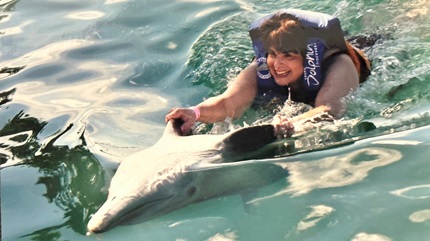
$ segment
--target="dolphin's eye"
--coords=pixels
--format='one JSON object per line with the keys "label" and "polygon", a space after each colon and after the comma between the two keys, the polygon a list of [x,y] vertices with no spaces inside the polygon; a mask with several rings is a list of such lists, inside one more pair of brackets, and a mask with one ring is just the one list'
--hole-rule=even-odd
{"label": "dolphin's eye", "polygon": [[197,190],[198,189],[194,186],[190,187],[187,191],[187,194],[190,196],[194,195],[194,194]]}

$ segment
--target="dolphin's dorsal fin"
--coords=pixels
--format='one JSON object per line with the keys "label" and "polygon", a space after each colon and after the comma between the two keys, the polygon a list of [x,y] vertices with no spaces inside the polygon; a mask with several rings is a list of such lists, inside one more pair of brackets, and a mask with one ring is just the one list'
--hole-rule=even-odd
{"label": "dolphin's dorsal fin", "polygon": [[238,155],[242,155],[253,152],[273,142],[277,139],[274,132],[274,125],[258,125],[260,126],[255,126],[243,128],[236,131],[227,136],[222,142],[223,146],[223,158],[233,158]]}

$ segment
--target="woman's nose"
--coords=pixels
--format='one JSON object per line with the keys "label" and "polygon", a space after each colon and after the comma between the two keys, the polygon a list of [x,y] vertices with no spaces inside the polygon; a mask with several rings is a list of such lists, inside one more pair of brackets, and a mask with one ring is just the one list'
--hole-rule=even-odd
{"label": "woman's nose", "polygon": [[284,67],[285,66],[285,62],[282,58],[278,57],[276,57],[274,61],[274,67],[276,68],[280,67]]}

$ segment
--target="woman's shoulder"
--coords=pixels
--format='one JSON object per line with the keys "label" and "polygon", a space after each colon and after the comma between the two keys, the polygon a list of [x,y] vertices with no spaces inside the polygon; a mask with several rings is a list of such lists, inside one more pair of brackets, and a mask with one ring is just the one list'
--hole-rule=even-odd
{"label": "woman's shoulder", "polygon": [[325,67],[324,85],[329,86],[336,86],[336,88],[345,89],[345,91],[349,91],[351,89],[356,89],[359,83],[359,76],[354,64],[352,60],[349,55],[344,53],[339,53],[341,54],[334,55],[328,59],[328,63]]}
{"label": "woman's shoulder", "polygon": [[356,70],[355,66],[351,57],[346,53],[341,52],[337,52],[332,54],[324,59],[323,66],[326,71],[327,71],[340,68],[343,69],[352,70]]}

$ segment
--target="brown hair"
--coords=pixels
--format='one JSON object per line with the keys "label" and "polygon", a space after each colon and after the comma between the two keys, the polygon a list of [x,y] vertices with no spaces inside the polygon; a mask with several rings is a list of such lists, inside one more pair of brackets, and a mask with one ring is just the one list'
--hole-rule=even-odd
{"label": "brown hair", "polygon": [[284,13],[277,13],[269,19],[268,19],[260,26],[260,30],[262,34],[261,40],[262,40],[264,48],[268,53],[271,47],[281,52],[293,52],[302,54],[303,57],[306,51],[307,37],[307,32],[305,28],[298,19],[294,16],[290,14]]}

